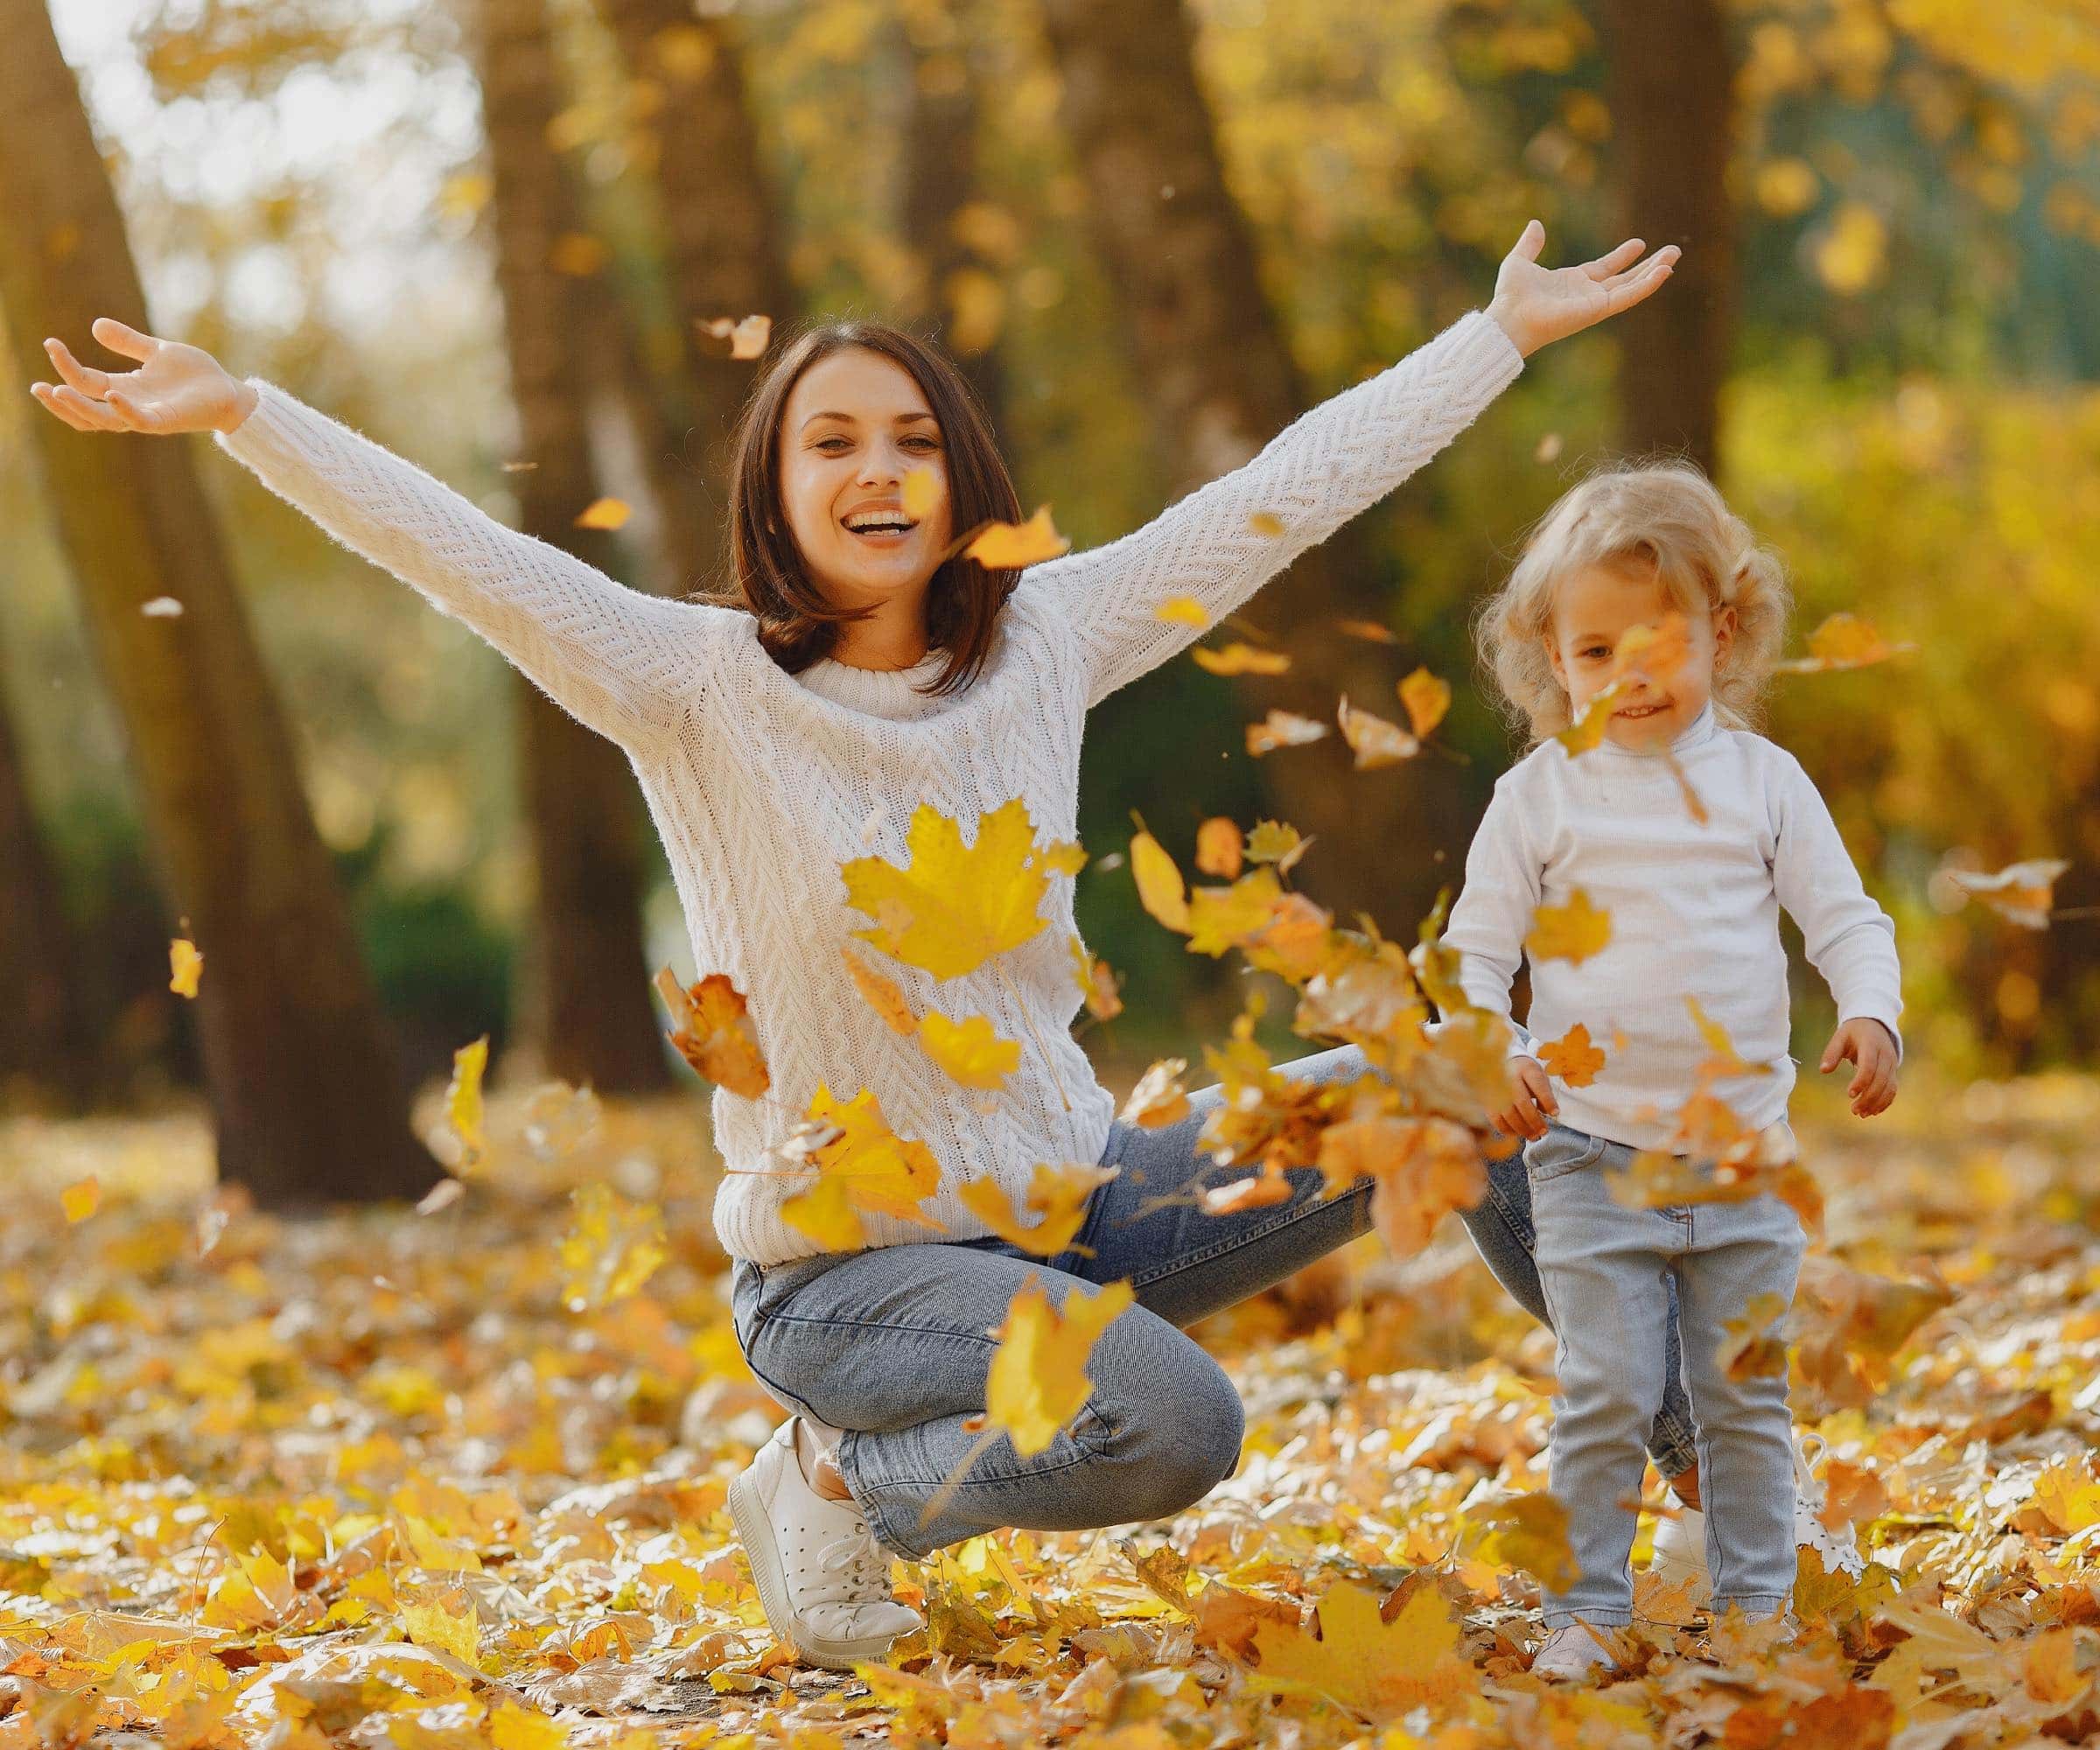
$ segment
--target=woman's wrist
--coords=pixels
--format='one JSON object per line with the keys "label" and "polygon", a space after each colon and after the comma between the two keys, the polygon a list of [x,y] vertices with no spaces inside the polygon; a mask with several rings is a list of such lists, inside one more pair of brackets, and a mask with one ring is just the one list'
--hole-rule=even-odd
{"label": "woman's wrist", "polygon": [[235,431],[252,414],[261,400],[258,392],[250,383],[242,381],[235,383],[234,409],[230,422],[220,424],[217,429],[229,435]]}
{"label": "woman's wrist", "polygon": [[1497,294],[1487,307],[1486,313],[1502,327],[1522,357],[1528,358],[1538,347],[1530,328],[1516,313],[1513,301],[1505,295]]}

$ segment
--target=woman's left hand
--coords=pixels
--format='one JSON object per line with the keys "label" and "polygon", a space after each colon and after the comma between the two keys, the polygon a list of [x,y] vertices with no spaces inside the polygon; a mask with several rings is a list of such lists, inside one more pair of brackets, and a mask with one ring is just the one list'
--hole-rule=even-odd
{"label": "woman's left hand", "polygon": [[1646,244],[1639,238],[1628,240],[1604,256],[1578,266],[1547,270],[1537,263],[1546,238],[1542,223],[1532,220],[1499,270],[1495,292],[1488,313],[1500,323],[1521,354],[1527,357],[1544,345],[1587,328],[1642,301],[1666,281],[1682,252],[1671,244],[1641,260]]}

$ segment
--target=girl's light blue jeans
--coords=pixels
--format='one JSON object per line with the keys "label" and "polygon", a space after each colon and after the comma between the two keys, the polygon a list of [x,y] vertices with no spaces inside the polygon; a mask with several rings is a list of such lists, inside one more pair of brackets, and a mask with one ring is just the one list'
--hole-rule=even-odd
{"label": "girl's light blue jeans", "polygon": [[[907,1559],[998,1528],[1081,1530],[1170,1516],[1199,1500],[1236,1467],[1243,1427],[1242,1404],[1223,1370],[1181,1327],[1270,1286],[1370,1228],[1370,1181],[1328,1199],[1317,1169],[1292,1170],[1287,1202],[1222,1216],[1201,1213],[1194,1192],[1226,1178],[1196,1143],[1219,1088],[1194,1093],[1186,1118],[1156,1130],[1115,1124],[1102,1158],[1123,1172],[1095,1193],[1073,1249],[1046,1261],[998,1238],[898,1245],[762,1266],[738,1260],[732,1281],[736,1335],[754,1372],[781,1403],[841,1430],[838,1468],[879,1542]],[[1003,1437],[978,1456],[936,1514],[921,1524],[923,1512],[977,1439],[969,1423],[983,1412],[993,1337],[1014,1295],[1032,1276],[1060,1305],[1067,1293],[1128,1278],[1138,1302],[1107,1327],[1088,1362],[1095,1391],[1075,1421],[1041,1453],[1022,1459]],[[1478,1250],[1500,1281],[1534,1316],[1547,1316],[1533,1252],[1530,1189],[1521,1158],[1496,1164],[1488,1196],[1466,1219]],[[1652,1449],[1666,1477],[1687,1468],[1694,1452],[1670,1320],[1652,1362]],[[1353,1046],[1300,1059],[1285,1068],[1296,1077],[1321,1082],[1362,1075],[1365,1060]]]}
{"label": "girl's light blue jeans", "polygon": [[1550,1629],[1582,1620],[1619,1626],[1632,1620],[1631,1552],[1643,1465],[1642,1442],[1656,1418],[1671,1338],[1682,1340],[1682,1371],[1693,1410],[1714,1611],[1735,1605],[1753,1617],[1768,1617],[1787,1604],[1796,1572],[1794,1453],[1784,1375],[1732,1379],[1718,1353],[1756,1295],[1774,1295],[1781,1314],[1792,1301],[1806,1238],[1796,1212],[1768,1193],[1744,1200],[1628,1209],[1613,1199],[1604,1175],[1628,1168],[1635,1150],[1557,1124],[1523,1150],[1536,1234],[1536,1264],[1557,1340],[1557,1390],[1550,1458],[1550,1491],[1569,1508],[1569,1541],[1580,1576],[1565,1592],[1546,1592],[1544,1620]]}

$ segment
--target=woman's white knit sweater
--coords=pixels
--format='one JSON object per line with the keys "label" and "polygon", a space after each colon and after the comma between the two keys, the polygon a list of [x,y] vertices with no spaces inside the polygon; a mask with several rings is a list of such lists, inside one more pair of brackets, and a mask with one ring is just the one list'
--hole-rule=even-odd
{"label": "woman's white knit sweater", "polygon": [[[1082,1000],[1074,977],[1072,881],[1054,878],[1039,934],[970,974],[944,982],[856,944],[899,981],[918,1011],[988,1017],[1000,1038],[1021,1042],[1021,1065],[993,1095],[962,1088],[868,1007],[841,964],[840,948],[872,920],[848,904],[841,864],[872,856],[906,864],[907,823],[921,803],[958,821],[968,841],[981,815],[1022,797],[1040,843],[1074,838],[1082,727],[1089,707],[1185,648],[1201,629],[1155,617],[1168,597],[1194,596],[1214,621],[1437,453],[1520,373],[1522,358],[1498,323],[1475,311],[1396,366],[1324,402],[1278,436],[1254,458],[1119,541],[1029,569],[1004,609],[987,667],[962,693],[933,699],[914,691],[940,670],[938,652],[912,669],[879,673],[825,661],[792,676],[766,655],[748,613],[628,589],[554,547],[508,528],[417,468],[272,386],[221,446],[342,543],[388,570],[491,642],[563,708],[626,752],[667,850],[699,975],[723,972],[744,993],[774,1086],[760,1102],[715,1090],[714,1139],[729,1169],[763,1169],[822,1084],[842,1100],[871,1088],[896,1133],[929,1144],[942,1168],[941,1189],[920,1206],[943,1229],[864,1214],[871,1245],[978,1236],[988,1231],[954,1194],[964,1180],[995,1177],[1018,1209],[1036,1163],[1097,1161],[1113,1107],[1068,1029]],[[766,1264],[820,1250],[777,1213],[803,1180],[732,1170],[715,1200],[714,1226],[727,1252]],[[1281,521],[1280,536],[1250,521],[1260,512]]]}

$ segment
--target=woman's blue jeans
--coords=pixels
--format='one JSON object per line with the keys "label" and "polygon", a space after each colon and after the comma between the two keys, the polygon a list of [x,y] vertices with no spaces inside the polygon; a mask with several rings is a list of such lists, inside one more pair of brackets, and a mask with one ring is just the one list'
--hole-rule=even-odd
{"label": "woman's blue jeans", "polygon": [[[1194,1191],[1222,1180],[1196,1140],[1220,1088],[1195,1092],[1186,1118],[1155,1130],[1114,1124],[1102,1160],[1123,1171],[1095,1193],[1073,1249],[1046,1261],[998,1238],[896,1245],[763,1266],[738,1260],[732,1276],[733,1326],[752,1370],[780,1402],[844,1431],[836,1458],[846,1486],[885,1547],[911,1559],[993,1529],[1081,1530],[1170,1516],[1198,1501],[1236,1468],[1243,1429],[1242,1403],[1224,1371],[1181,1327],[1272,1285],[1370,1228],[1370,1180],[1328,1199],[1317,1169],[1293,1169],[1288,1201],[1224,1216],[1203,1214]],[[1034,1277],[1060,1305],[1067,1294],[1128,1278],[1137,1302],[1106,1327],[1088,1363],[1095,1390],[1079,1417],[1042,1452],[1024,1460],[1003,1437],[982,1452],[926,1524],[922,1514],[975,1445],[995,1338],[1015,1292]],[[1484,1261],[1513,1298],[1544,1322],[1547,1313],[1536,1266],[1528,1177],[1521,1155],[1492,1166],[1488,1195],[1464,1218]],[[1666,1478],[1688,1468],[1695,1452],[1671,1306],[1651,1453]],[[1350,1046],[1285,1065],[1293,1076],[1321,1082],[1364,1074],[1362,1054]]]}

